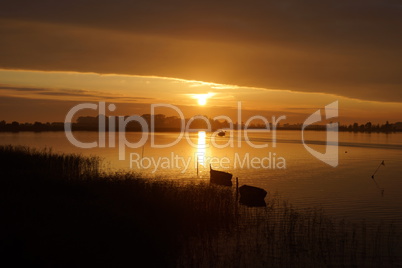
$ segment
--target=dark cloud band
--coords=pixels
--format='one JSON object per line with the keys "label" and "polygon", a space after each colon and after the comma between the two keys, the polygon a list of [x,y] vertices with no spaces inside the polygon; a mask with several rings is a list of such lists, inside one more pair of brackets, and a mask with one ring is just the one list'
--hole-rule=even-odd
{"label": "dark cloud band", "polygon": [[402,24],[402,9],[399,1],[382,0],[354,1],[347,0],[333,1],[230,1],[102,1],[4,1],[0,13],[2,20],[0,24],[0,67],[45,70],[59,70],[163,76],[211,82],[268,88],[330,93],[361,99],[383,101],[402,101],[402,77],[399,72],[402,68],[402,36],[400,32]]}

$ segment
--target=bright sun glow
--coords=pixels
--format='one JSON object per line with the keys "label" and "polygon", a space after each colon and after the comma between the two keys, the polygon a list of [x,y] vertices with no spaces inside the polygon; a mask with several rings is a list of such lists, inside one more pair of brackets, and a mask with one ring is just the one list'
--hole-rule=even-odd
{"label": "bright sun glow", "polygon": [[208,99],[216,94],[212,93],[209,93],[207,94],[194,94],[191,96],[195,99],[197,99],[198,103],[198,104],[202,106],[206,104]]}
{"label": "bright sun glow", "polygon": [[207,97],[205,96],[199,96],[198,99],[198,104],[201,105],[205,105],[207,101]]}

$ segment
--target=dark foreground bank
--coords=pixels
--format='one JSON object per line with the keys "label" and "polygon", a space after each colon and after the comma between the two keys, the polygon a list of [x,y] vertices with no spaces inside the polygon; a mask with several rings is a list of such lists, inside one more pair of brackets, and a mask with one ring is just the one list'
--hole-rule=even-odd
{"label": "dark foreground bank", "polygon": [[372,228],[363,223],[352,224],[326,217],[321,210],[297,210],[279,199],[268,195],[266,208],[250,208],[238,205],[232,188],[203,184],[182,184],[166,180],[144,179],[135,174],[102,174],[99,170],[100,159],[93,157],[55,154],[50,151],[37,151],[24,147],[0,146],[0,165],[1,169],[0,192],[0,258],[1,264],[50,266],[56,267],[111,266],[153,266],[212,267],[337,267],[341,266],[370,267],[391,267],[400,264],[398,257],[398,231],[392,226],[379,226]]}

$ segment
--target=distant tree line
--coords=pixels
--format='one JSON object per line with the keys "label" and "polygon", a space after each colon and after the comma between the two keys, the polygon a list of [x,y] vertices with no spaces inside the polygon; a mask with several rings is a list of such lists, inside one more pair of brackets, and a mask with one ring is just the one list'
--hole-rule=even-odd
{"label": "distant tree line", "polygon": [[[99,131],[99,122],[102,121],[105,123],[105,131],[113,130],[110,127],[117,131],[119,130],[119,117],[113,117],[110,118],[103,115],[98,116],[82,116],[77,119],[76,122],[71,124],[72,130],[75,131]],[[43,123],[39,122],[31,123],[21,123],[14,121],[10,123],[4,121],[0,121],[0,131],[5,132],[33,131],[37,132],[46,131],[65,131],[65,124],[62,122]],[[153,115],[147,114],[140,116],[147,122],[148,128],[145,130],[150,132],[152,120],[155,127],[154,131],[179,131],[181,127],[182,123],[187,124],[190,119],[183,120],[176,116],[171,116],[169,117],[162,114]],[[214,120],[205,116],[206,117],[213,131],[220,129],[229,128],[230,124],[226,121]],[[202,119],[195,119],[190,124],[190,129],[208,129],[208,124]],[[124,130],[131,131],[141,131],[143,130],[140,124],[136,121],[130,121]],[[234,123],[234,128],[238,128],[238,125]],[[123,118],[127,119],[128,115]],[[110,122],[112,120],[115,122]]]}
{"label": "distant tree line", "polygon": [[360,124],[356,123],[348,125],[340,126],[340,129],[345,131],[356,132],[401,132],[402,130],[402,122],[390,123],[387,120],[386,123],[381,125],[379,124],[373,124],[370,122],[365,123],[367,124]]}
{"label": "distant tree line", "polygon": [[[141,116],[147,124],[148,128],[146,130],[150,131],[152,123],[155,131],[179,131],[183,123],[188,124],[190,119],[182,119],[176,116],[167,116],[163,114],[158,114],[154,115],[148,114],[144,114]],[[114,130],[119,130],[119,117],[111,117],[111,118],[101,115],[96,117],[88,116],[79,117],[76,122],[72,124],[72,130],[90,130],[97,131],[99,128],[99,122],[102,121],[105,123],[105,129],[110,130],[111,125]],[[205,116],[210,125],[212,130],[222,129],[230,127],[229,122],[225,121],[214,120]],[[202,119],[196,119],[190,122],[190,129],[207,129],[208,125],[206,121]],[[143,130],[139,122],[135,121],[130,121],[126,126],[125,130],[130,131],[141,131]],[[128,115],[123,118],[127,119]],[[112,120],[115,122],[110,122]]]}
{"label": "distant tree line", "polygon": [[[14,121],[10,123],[3,120],[0,123],[0,132],[7,132],[32,131],[36,132],[47,131],[64,131],[66,125],[62,122],[42,123],[41,122],[29,123],[21,123]],[[109,126],[113,126],[114,130],[118,131],[119,120],[118,117],[108,117],[102,115],[98,116],[80,116],[71,126],[73,131],[98,131],[100,119],[105,123],[105,130],[110,131]],[[176,116],[168,116],[161,114],[152,115],[150,114],[145,114],[141,116],[147,123],[148,127],[147,131],[150,131],[151,122],[154,122],[155,131],[179,131],[182,123],[188,124],[190,119],[182,119]],[[389,133],[402,131],[402,122],[392,123],[387,122],[384,124],[373,124],[370,122],[363,124],[356,123],[348,125],[339,125],[339,131],[360,132],[380,132]],[[216,120],[206,117],[213,131],[230,127],[230,123],[225,120]],[[190,124],[190,129],[207,129],[208,126],[204,119],[194,119]],[[277,126],[276,129],[291,130],[302,130],[302,124],[291,124],[285,123]],[[126,131],[142,131],[141,125],[135,121],[127,123]],[[248,129],[259,129],[268,128],[264,124],[252,123],[247,126]],[[326,124],[322,125],[311,125],[306,128],[308,130],[326,130]],[[233,123],[233,129],[245,129],[244,123]],[[272,124],[268,127],[272,130]],[[109,121],[114,119],[114,123]],[[125,119],[129,116],[124,116]]]}
{"label": "distant tree line", "polygon": [[14,121],[10,123],[6,123],[8,122],[4,121],[0,121],[0,131],[5,132],[10,132],[29,131],[33,131],[37,132],[46,131],[64,131],[64,123],[60,122],[44,123],[39,122],[31,123],[21,123]]}
{"label": "distant tree line", "polygon": [[[339,131],[356,132],[361,132],[370,133],[374,132],[380,133],[378,132],[387,133],[398,132],[402,132],[402,122],[390,123],[387,120],[385,124],[373,124],[370,122],[368,122],[364,124],[355,123],[347,125],[340,125],[339,127]],[[326,125],[312,125],[307,128],[313,130],[324,130],[326,129]]]}

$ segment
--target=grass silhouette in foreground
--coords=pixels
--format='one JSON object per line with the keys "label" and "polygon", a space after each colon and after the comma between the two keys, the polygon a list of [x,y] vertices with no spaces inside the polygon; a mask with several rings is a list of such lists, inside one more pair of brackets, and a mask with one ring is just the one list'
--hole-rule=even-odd
{"label": "grass silhouette in foreground", "polygon": [[96,157],[85,157],[78,155],[53,154],[49,149],[40,151],[24,147],[0,146],[0,165],[2,173],[0,183],[1,199],[0,248],[2,263],[65,267],[88,266],[135,266],[144,263],[149,266],[263,267],[328,267],[351,266],[368,267],[391,266],[400,263],[396,249],[398,240],[397,231],[393,226],[379,226],[371,229],[363,223],[357,225],[328,217],[319,209],[298,210],[277,197],[268,195],[266,208],[250,208],[237,205],[233,189],[207,184],[184,184],[167,180],[141,178],[139,174],[127,173],[103,174],[100,170],[100,159]]}

